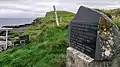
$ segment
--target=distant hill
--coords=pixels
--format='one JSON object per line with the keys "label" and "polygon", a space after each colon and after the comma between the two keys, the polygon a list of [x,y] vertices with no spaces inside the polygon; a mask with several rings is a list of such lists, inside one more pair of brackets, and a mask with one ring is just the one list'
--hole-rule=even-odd
{"label": "distant hill", "polygon": [[113,17],[120,17],[120,8],[116,9],[107,10],[103,9],[94,9],[96,10],[104,13],[108,15],[109,17],[111,15]]}
{"label": "distant hill", "polygon": [[[57,11],[58,16],[74,16],[75,14],[71,12],[65,11]],[[55,15],[54,12],[55,11],[49,11],[51,12],[47,12],[45,16],[46,17],[53,17]]]}
{"label": "distant hill", "polygon": [[[58,16],[58,20],[65,23],[68,22],[70,22],[73,18],[75,15],[74,13],[66,11],[57,11]],[[49,23],[55,23],[55,16],[54,11],[49,11],[51,12],[47,12],[45,17],[36,18],[34,21],[38,23],[44,22]]]}

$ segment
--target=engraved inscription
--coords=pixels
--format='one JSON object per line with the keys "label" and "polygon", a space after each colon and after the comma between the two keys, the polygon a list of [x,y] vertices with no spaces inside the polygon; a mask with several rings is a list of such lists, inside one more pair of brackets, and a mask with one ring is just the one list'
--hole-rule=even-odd
{"label": "engraved inscription", "polygon": [[89,53],[89,56],[94,57],[95,57],[95,53],[96,43],[97,32],[98,26],[97,24],[91,24],[77,23],[71,23],[71,28],[70,33],[71,31],[70,36],[70,45],[74,48],[88,55]]}

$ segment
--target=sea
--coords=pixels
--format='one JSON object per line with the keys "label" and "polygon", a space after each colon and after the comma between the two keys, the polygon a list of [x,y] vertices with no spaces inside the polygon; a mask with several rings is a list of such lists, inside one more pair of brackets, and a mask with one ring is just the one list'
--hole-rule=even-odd
{"label": "sea", "polygon": [[0,28],[3,26],[8,26],[17,25],[21,25],[28,24],[32,23],[35,18],[0,18]]}

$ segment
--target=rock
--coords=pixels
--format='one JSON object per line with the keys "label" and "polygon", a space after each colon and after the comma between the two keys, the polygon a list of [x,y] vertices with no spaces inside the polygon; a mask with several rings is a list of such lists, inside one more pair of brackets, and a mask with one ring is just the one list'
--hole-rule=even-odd
{"label": "rock", "polygon": [[[6,41],[0,41],[0,51],[8,49],[6,47]],[[8,43],[7,47],[13,47],[14,45],[12,41],[8,41]]]}

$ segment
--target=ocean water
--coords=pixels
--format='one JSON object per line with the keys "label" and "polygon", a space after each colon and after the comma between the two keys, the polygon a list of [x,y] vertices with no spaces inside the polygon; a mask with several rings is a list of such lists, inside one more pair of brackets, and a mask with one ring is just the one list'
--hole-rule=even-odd
{"label": "ocean water", "polygon": [[32,23],[32,21],[35,19],[33,18],[0,18],[0,27],[4,26],[8,25],[6,26],[13,25],[20,25]]}

